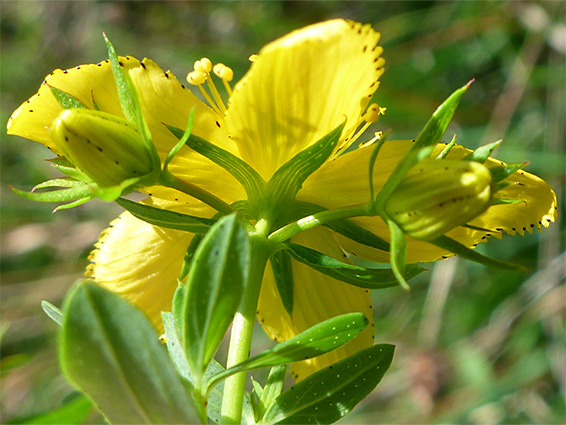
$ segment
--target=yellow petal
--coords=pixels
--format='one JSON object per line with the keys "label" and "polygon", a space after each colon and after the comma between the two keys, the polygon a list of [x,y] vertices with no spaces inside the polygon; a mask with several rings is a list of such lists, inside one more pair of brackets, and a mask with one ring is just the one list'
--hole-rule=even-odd
{"label": "yellow petal", "polygon": [[143,311],[157,328],[161,329],[161,311],[171,311],[171,303],[186,250],[193,236],[191,233],[156,227],[135,218],[126,211],[110,224],[109,228],[102,233],[89,258],[92,262],[87,268],[85,275],[104,287],[125,297]]}
{"label": "yellow petal", "polygon": [[238,145],[242,158],[256,169],[266,181],[276,169],[298,153],[314,143],[347,119],[345,134],[353,129],[377,86],[377,81],[383,70],[383,60],[379,57],[383,48],[376,46],[380,35],[369,26],[338,20],[332,20],[297,30],[263,48],[246,76],[237,86],[231,99],[226,116],[230,136]]}
{"label": "yellow petal", "polygon": [[[273,339],[280,341],[286,340],[327,319],[350,312],[363,312],[371,323],[356,338],[339,349],[319,357],[293,364],[291,371],[297,380],[303,379],[321,368],[334,363],[364,348],[373,344],[374,333],[371,300],[368,290],[356,287],[331,278],[293,260],[294,294],[294,306],[292,319],[283,306],[275,283],[271,267],[267,268],[259,300],[258,317],[267,334]],[[292,241],[320,251],[343,260],[342,253],[328,230],[318,228],[299,235]]]}
{"label": "yellow petal", "polygon": [[[235,146],[226,135],[223,119],[200,101],[169,72],[165,72],[153,61],[145,58],[142,62],[130,56],[120,57],[120,62],[129,73],[138,92],[143,111],[151,131],[158,150],[168,151],[176,140],[165,127],[164,123],[183,129],[186,127],[190,110],[195,107],[195,119],[193,133],[224,148],[237,152]],[[98,64],[81,65],[65,70],[58,69],[46,77],[38,92],[18,108],[12,115],[8,123],[8,133],[18,135],[42,143],[48,147],[54,148],[47,131],[50,125],[63,109],[59,104],[51,92],[50,86],[70,94],[79,100],[89,109],[96,109],[123,117],[114,80],[109,62],[106,60]]]}

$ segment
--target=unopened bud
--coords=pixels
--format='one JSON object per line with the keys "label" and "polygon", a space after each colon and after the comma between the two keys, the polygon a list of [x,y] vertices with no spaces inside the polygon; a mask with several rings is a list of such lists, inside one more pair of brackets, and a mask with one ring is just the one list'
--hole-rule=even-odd
{"label": "unopened bud", "polygon": [[85,109],[69,109],[62,112],[54,121],[50,130],[50,135],[59,153],[64,156],[80,170],[102,188],[116,186],[127,180],[149,174],[152,170],[152,160],[151,155],[144,143],[139,132],[132,123],[122,118],[104,112]]}
{"label": "unopened bud", "polygon": [[489,207],[492,194],[492,177],[489,169],[480,163],[469,161],[439,160],[424,160],[415,165],[393,192],[385,203],[385,211],[390,218],[398,224],[405,233],[417,239],[432,240],[442,235],[457,226],[465,224],[482,213]]}

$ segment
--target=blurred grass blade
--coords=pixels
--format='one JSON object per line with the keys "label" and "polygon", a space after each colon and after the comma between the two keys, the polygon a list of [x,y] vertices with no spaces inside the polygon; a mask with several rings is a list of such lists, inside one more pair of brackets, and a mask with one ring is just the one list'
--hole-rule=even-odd
{"label": "blurred grass blade", "polygon": [[63,322],[63,316],[61,310],[52,304],[47,301],[43,300],[41,303],[41,306],[43,310],[47,315],[50,318],[56,323],[61,326],[62,326]]}

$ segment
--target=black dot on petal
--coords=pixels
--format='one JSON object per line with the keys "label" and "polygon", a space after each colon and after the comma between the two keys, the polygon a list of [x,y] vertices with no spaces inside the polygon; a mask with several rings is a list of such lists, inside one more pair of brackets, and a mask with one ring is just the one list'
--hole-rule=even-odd
{"label": "black dot on petal", "polygon": [[66,70],[61,71],[66,74],[67,73],[69,72]]}
{"label": "black dot on petal", "polygon": [[101,67],[99,66],[103,65],[99,62],[98,64],[97,62],[97,66]]}
{"label": "black dot on petal", "polygon": [[217,127],[221,128],[221,126],[219,122],[217,121],[215,121],[215,122],[217,126]]}
{"label": "black dot on petal", "polygon": [[142,61],[140,64],[144,70],[145,68],[146,70],[146,67],[144,63]]}
{"label": "black dot on petal", "polygon": [[30,109],[29,112],[34,112],[33,109]]}
{"label": "black dot on petal", "polygon": [[124,66],[123,62],[119,62],[119,65],[123,67]]}
{"label": "black dot on petal", "polygon": [[164,75],[166,78],[169,78],[169,76],[168,72],[165,72]]}

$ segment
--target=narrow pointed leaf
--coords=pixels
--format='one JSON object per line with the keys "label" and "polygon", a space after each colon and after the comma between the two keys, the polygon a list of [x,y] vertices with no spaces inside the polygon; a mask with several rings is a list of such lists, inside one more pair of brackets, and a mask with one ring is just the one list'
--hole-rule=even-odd
{"label": "narrow pointed leaf", "polygon": [[491,168],[490,170],[492,177],[495,182],[499,182],[503,180],[517,171],[523,168],[528,163],[524,163],[508,164]]}
{"label": "narrow pointed leaf", "polygon": [[410,288],[406,281],[404,276],[406,272],[407,243],[405,234],[397,224],[393,221],[389,219],[388,224],[391,235],[391,249],[390,258],[393,272],[398,282],[406,291]]}
{"label": "narrow pointed leaf", "polygon": [[180,213],[174,211],[162,209],[139,203],[123,198],[118,198],[115,202],[127,210],[139,219],[160,227],[168,228],[185,231],[193,233],[206,233],[214,222],[212,219],[203,218]]}
{"label": "narrow pointed leaf", "polygon": [[179,280],[184,280],[188,274],[190,270],[191,263],[197,248],[204,237],[204,234],[195,234],[191,240],[186,252],[181,271],[179,276]]}
{"label": "narrow pointed leaf", "polygon": [[195,254],[188,276],[184,310],[183,341],[192,373],[196,381],[201,379],[206,368],[227,330],[239,305],[246,286],[249,266],[249,240],[247,234],[237,220],[236,215],[232,214],[221,219],[212,227],[199,246]]}
{"label": "narrow pointed leaf", "polygon": [[331,424],[344,416],[349,412],[376,387],[389,367],[393,359],[394,345],[381,344],[366,348],[347,358],[315,373],[296,384],[280,395],[270,407],[263,418],[262,423],[269,424],[303,424],[314,423]]}
{"label": "narrow pointed leaf", "polygon": [[86,109],[87,107],[79,100],[75,97],[70,94],[55,87],[49,86],[53,95],[62,108],[67,109]]}
{"label": "narrow pointed leaf", "polygon": [[68,188],[75,187],[85,186],[84,182],[69,178],[60,178],[58,179],[53,179],[40,183],[33,187],[32,192],[38,189],[56,187],[64,187]]}
{"label": "narrow pointed leaf", "polygon": [[430,148],[440,141],[446,130],[459,104],[461,99],[471,84],[470,82],[453,93],[439,106],[418,136],[410,150],[406,156],[398,165],[385,184],[378,196],[377,201],[377,207],[379,212],[383,211],[383,206],[388,197],[404,177],[409,170],[419,159],[419,157],[427,156],[427,151],[430,155]]}
{"label": "narrow pointed leaf", "polygon": [[290,255],[286,252],[281,250],[272,255],[270,258],[270,262],[278,291],[282,302],[285,309],[292,318],[294,299],[294,281]]}
{"label": "narrow pointed leaf", "polygon": [[18,195],[29,200],[40,202],[65,202],[86,197],[92,198],[92,190],[87,184],[66,189],[56,190],[45,192],[25,192],[11,187],[11,190]]}
{"label": "narrow pointed leaf", "polygon": [[233,374],[255,369],[291,363],[308,359],[322,355],[338,348],[354,338],[357,334],[367,326],[369,320],[361,313],[349,313],[329,319],[310,328],[296,336],[244,361],[236,366],[232,367],[217,375],[212,377],[208,386],[211,387],[221,380],[225,379]]}
{"label": "narrow pointed leaf", "polygon": [[444,235],[429,242],[444,249],[448,250],[461,257],[484,265],[490,267],[512,270],[521,270],[528,271],[528,268],[518,264],[511,263],[488,257],[472,249],[471,250],[455,240]]}
{"label": "narrow pointed leaf", "polygon": [[171,150],[168,155],[165,161],[163,166],[163,170],[167,171],[168,165],[178,153],[185,144],[190,136],[192,131],[194,120],[194,106],[190,112],[186,130],[184,132],[182,136],[177,143]]}
{"label": "narrow pointed leaf", "polygon": [[502,142],[501,140],[485,145],[479,147],[475,150],[464,157],[463,160],[476,161],[474,162],[484,163],[490,156],[493,152]]}
{"label": "narrow pointed leaf", "polygon": [[96,404],[110,423],[122,424],[131,423],[194,423],[198,421],[192,401],[174,368],[165,349],[158,341],[156,332],[144,315],[127,301],[95,284],[84,282],[75,287],[66,300],[64,308],[64,319],[59,349],[60,358],[63,371],[67,378]]}
{"label": "narrow pointed leaf", "polygon": [[63,316],[61,310],[52,304],[47,301],[43,300],[41,303],[41,306],[46,315],[56,323],[61,326],[62,326],[63,322]]}
{"label": "narrow pointed leaf", "polygon": [[455,145],[456,143],[457,137],[455,134],[452,139],[445,147],[441,152],[435,159],[440,160],[445,159]]}
{"label": "narrow pointed leaf", "polygon": [[[245,162],[231,153],[193,134],[192,133],[185,144],[189,147],[212,161],[226,170],[236,178],[243,186],[249,198],[256,197],[262,192],[265,182],[255,170]],[[182,130],[172,126],[166,125],[171,133],[181,140],[185,132]]]}
{"label": "narrow pointed leaf", "polygon": [[[353,285],[369,289],[378,289],[396,286],[398,283],[395,272],[391,269],[381,269],[365,268],[360,266],[344,263],[324,254],[301,245],[287,243],[284,248],[297,260],[324,274]],[[409,279],[417,275],[426,270],[418,264],[409,264],[405,269],[402,275],[404,279]]]}
{"label": "narrow pointed leaf", "polygon": [[326,160],[333,152],[338,142],[345,124],[344,122],[322,138],[313,145],[296,155],[278,169],[267,184],[267,189],[268,193],[272,193],[273,200],[289,200],[294,199],[297,193],[306,179],[323,164]]}
{"label": "narrow pointed leaf", "polygon": [[273,367],[270,371],[266,384],[260,396],[258,404],[258,412],[259,416],[258,420],[262,418],[267,410],[280,395],[282,392],[287,368],[286,364]]}

